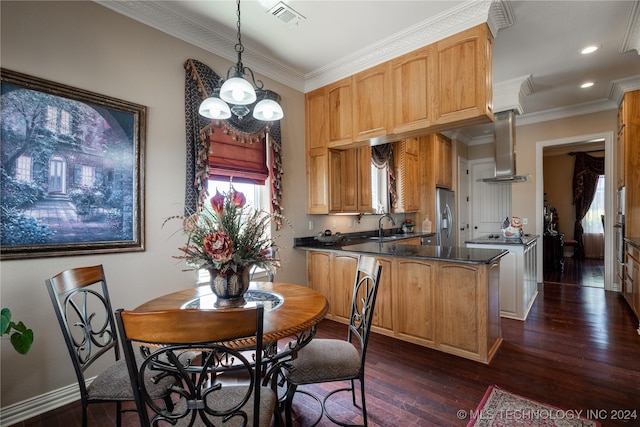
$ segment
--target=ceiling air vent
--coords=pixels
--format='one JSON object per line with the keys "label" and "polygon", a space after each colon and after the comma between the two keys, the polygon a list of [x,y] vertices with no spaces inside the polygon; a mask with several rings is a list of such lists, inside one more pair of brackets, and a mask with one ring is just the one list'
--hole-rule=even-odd
{"label": "ceiling air vent", "polygon": [[284,3],[285,2],[280,1],[273,7],[267,11],[277,18],[290,26],[298,26],[302,21],[306,19],[304,16],[297,12],[289,6]]}

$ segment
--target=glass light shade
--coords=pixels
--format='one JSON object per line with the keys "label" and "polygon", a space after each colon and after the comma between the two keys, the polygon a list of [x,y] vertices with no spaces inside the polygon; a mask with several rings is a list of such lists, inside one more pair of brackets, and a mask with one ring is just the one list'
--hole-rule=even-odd
{"label": "glass light shade", "polygon": [[219,98],[215,97],[209,97],[203,101],[200,105],[199,110],[199,114],[207,118],[212,119],[217,119],[219,120],[226,119],[231,117],[231,112],[229,107],[224,101]]}
{"label": "glass light shade", "polygon": [[239,105],[245,105],[252,104],[257,99],[255,90],[251,84],[246,80],[240,77],[232,77],[224,82],[220,90],[220,98],[228,103]]}
{"label": "glass light shade", "polygon": [[281,107],[276,101],[269,99],[264,99],[257,103],[254,109],[253,113],[253,117],[259,120],[268,121],[272,121],[279,120],[284,117],[283,111]]}

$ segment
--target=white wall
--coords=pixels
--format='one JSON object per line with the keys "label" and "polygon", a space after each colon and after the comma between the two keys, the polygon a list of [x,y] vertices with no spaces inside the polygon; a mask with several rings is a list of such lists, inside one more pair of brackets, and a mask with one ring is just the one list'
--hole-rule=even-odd
{"label": "white wall", "polygon": [[[185,137],[184,114],[184,61],[189,58],[198,59],[222,75],[230,65],[228,61],[120,15],[96,3],[88,1],[57,2],[1,1],[1,64],[4,68],[148,106],[145,171],[146,189],[146,248],[145,252],[1,261],[1,306],[9,306],[15,318],[23,321],[35,331],[35,344],[26,356],[17,355],[4,337],[1,342],[1,408],[75,383],[75,378],[50,301],[44,286],[44,280],[68,268],[99,264],[105,267],[114,308],[133,308],[147,300],[194,284],[194,274],[182,272],[184,265],[171,258],[184,240],[170,226],[160,229],[165,218],[182,212],[184,192]],[[308,235],[305,208],[304,101],[303,94],[264,77],[266,87],[281,94],[285,117],[282,122],[284,177],[284,213],[294,226],[283,231],[279,244],[288,248],[282,251],[285,262],[277,277],[283,281],[306,284],[306,269],[304,254],[291,249],[294,235]]]}

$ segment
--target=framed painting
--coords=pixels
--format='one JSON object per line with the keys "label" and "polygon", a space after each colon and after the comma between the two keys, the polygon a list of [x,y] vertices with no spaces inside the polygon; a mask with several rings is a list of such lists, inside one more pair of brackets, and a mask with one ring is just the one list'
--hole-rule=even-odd
{"label": "framed painting", "polygon": [[1,114],[0,259],[13,259],[138,251],[144,251],[144,151],[146,131],[146,107],[125,101],[0,68],[1,88]]}

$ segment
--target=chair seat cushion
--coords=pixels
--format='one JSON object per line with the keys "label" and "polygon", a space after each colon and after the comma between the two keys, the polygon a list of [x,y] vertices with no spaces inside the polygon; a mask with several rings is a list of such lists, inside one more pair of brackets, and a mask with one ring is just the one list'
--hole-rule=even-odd
{"label": "chair seat cushion", "polygon": [[[125,359],[121,359],[95,377],[87,388],[88,400],[133,401],[134,399],[131,383],[128,370]],[[176,381],[170,377],[164,378],[155,384],[151,381],[152,375],[150,374],[146,376],[148,388],[150,395],[159,398],[165,397],[168,393],[166,389]],[[142,358],[137,362],[141,363]]]}
{"label": "chair seat cushion", "polygon": [[292,368],[287,377],[288,381],[295,385],[309,384],[359,378],[361,365],[361,358],[360,353],[356,347],[346,340],[324,339],[314,339],[299,351],[296,359],[291,362]]}
{"label": "chair seat cushion", "polygon": [[[248,386],[240,385],[238,386],[227,386],[217,391],[210,393],[207,398],[207,406],[212,409],[217,410],[221,410],[232,407],[236,402],[240,402],[246,395]],[[261,387],[260,395],[259,426],[271,427],[272,419],[277,401],[276,393],[270,388],[266,387]],[[244,425],[244,418],[241,416],[236,416],[223,423],[221,417],[207,416],[214,424],[227,427],[239,427]],[[247,425],[252,425],[253,413],[253,393],[242,409],[246,413],[248,421]],[[176,403],[173,413],[182,413],[186,411],[187,403],[183,398]],[[179,427],[190,425],[191,416],[187,415],[186,417],[179,419],[175,426]],[[205,426],[199,415],[196,415],[196,419],[193,425],[194,427]]]}

